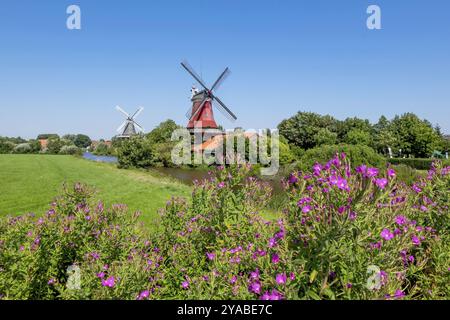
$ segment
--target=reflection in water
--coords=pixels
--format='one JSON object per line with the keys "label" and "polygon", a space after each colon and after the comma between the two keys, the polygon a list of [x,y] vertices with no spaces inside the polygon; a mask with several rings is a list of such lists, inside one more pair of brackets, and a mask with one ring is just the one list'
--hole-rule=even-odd
{"label": "reflection in water", "polygon": [[86,152],[83,154],[83,158],[89,160],[99,162],[113,163],[117,163],[117,157],[111,156],[98,156],[88,152]]}

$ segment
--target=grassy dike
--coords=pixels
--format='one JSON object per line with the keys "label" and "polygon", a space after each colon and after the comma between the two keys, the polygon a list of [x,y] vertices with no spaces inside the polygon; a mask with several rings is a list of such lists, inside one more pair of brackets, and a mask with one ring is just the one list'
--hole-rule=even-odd
{"label": "grassy dike", "polygon": [[190,187],[181,183],[154,173],[138,170],[119,170],[112,164],[94,162],[71,156],[35,155],[0,155],[0,216],[13,215],[18,215],[32,212],[38,215],[45,213],[54,197],[60,193],[63,183],[72,184],[76,182],[86,183],[97,190],[96,198],[103,200],[106,205],[121,203],[128,205],[131,213],[137,210],[142,212],[141,218],[149,227],[158,215],[158,209],[164,206],[166,201],[172,196],[187,196],[191,191]]}

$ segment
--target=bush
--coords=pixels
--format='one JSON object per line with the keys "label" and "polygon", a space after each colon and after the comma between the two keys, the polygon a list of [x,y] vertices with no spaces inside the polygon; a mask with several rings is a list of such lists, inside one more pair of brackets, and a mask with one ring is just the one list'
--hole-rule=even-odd
{"label": "bush", "polygon": [[98,155],[102,155],[107,156],[112,154],[112,148],[107,145],[107,144],[103,142],[99,142],[95,148],[95,149],[93,152],[93,154]]}
{"label": "bush", "polygon": [[16,145],[13,150],[13,153],[20,154],[27,154],[32,153],[32,148],[30,144],[28,143],[23,143]]}
{"label": "bush", "polygon": [[120,145],[117,150],[118,160],[118,164],[119,168],[127,168],[131,167],[142,168],[146,168],[152,166],[154,163],[154,154],[153,150],[152,145],[148,139],[140,135],[137,135],[127,139],[124,139]]}
{"label": "bush", "polygon": [[15,148],[15,144],[13,142],[0,140],[0,154],[7,154],[11,153],[14,149]]}
{"label": "bush", "polygon": [[67,146],[62,146],[59,152],[59,154],[66,155],[80,155],[82,154],[82,150],[81,149],[74,145],[68,145],[70,146],[65,145]]}
{"label": "bush", "polygon": [[361,145],[353,145],[339,144],[341,145],[323,146],[305,151],[305,152],[298,162],[297,165],[300,170],[308,170],[316,163],[325,163],[337,153],[341,153],[344,152],[348,157],[353,167],[365,164],[381,168],[385,166],[386,162],[385,158],[378,154],[370,147]]}
{"label": "bush", "polygon": [[[432,167],[432,163],[436,160],[427,158],[426,159],[422,158],[393,158],[387,160],[390,164],[397,165],[404,165],[408,166],[417,170],[428,170]],[[450,161],[449,160],[445,160],[443,161],[445,165],[450,165]]]}

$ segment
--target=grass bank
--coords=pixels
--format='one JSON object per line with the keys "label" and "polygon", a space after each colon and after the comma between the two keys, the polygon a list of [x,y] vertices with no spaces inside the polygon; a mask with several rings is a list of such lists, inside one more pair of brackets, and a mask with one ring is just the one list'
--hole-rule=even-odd
{"label": "grass bank", "polygon": [[157,210],[165,205],[166,201],[173,195],[186,196],[190,194],[190,187],[174,180],[156,175],[149,172],[138,170],[118,170],[115,165],[111,164],[93,162],[71,156],[33,155],[0,155],[0,216],[11,215],[18,215],[31,212],[42,214],[47,210],[54,197],[60,193],[63,183],[72,184],[76,182],[85,183],[97,189],[96,198],[103,200],[106,205],[117,203],[124,203],[133,211],[138,210],[142,212],[142,219],[148,226],[157,216]]}

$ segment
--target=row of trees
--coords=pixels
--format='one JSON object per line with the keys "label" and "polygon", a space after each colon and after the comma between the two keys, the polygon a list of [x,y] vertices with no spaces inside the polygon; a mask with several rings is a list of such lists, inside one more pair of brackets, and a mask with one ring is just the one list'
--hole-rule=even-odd
{"label": "row of trees", "polygon": [[439,127],[433,127],[429,121],[421,119],[413,113],[407,113],[389,120],[383,115],[376,124],[371,124],[368,120],[357,118],[350,118],[340,121],[329,115],[321,115],[310,112],[299,112],[292,117],[281,122],[278,127],[281,135],[286,138],[290,145],[306,150],[324,145],[334,145],[342,143],[353,145],[365,145],[370,147],[382,154],[387,155],[389,146],[396,155],[403,155],[421,158],[430,157],[434,151],[447,152],[450,148],[449,140],[444,137]]}
{"label": "row of trees", "polygon": [[[46,153],[49,154],[80,154],[83,149],[91,145],[91,140],[88,136],[81,134],[73,135],[75,134],[68,134],[61,137],[56,134],[40,134],[37,138],[28,140],[18,137],[19,138],[0,137],[0,154],[16,153],[21,154]],[[48,140],[44,148],[42,146],[40,140]]]}

